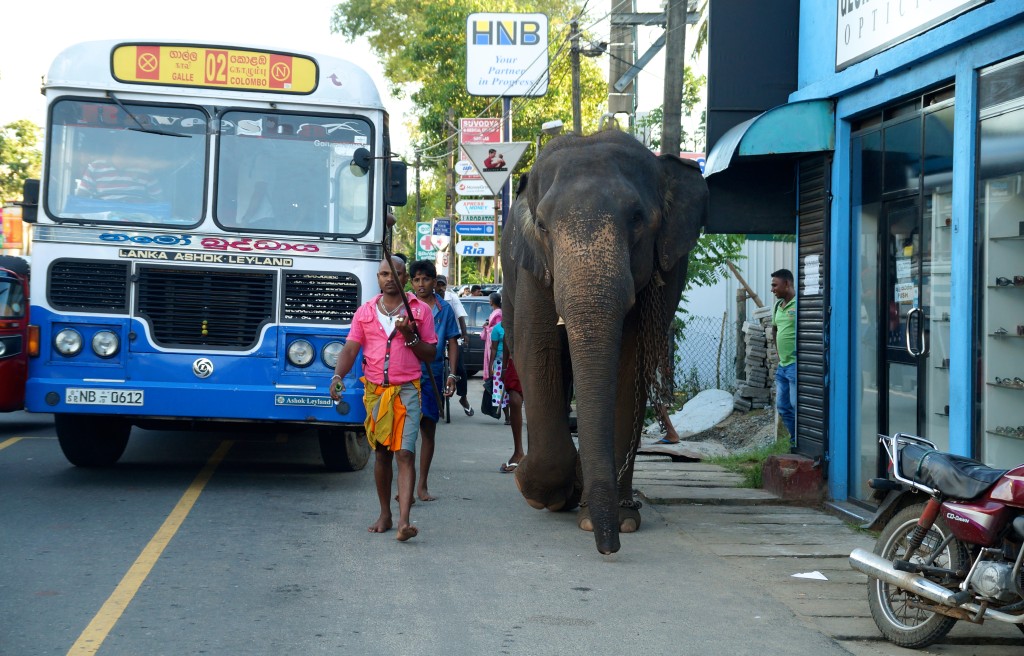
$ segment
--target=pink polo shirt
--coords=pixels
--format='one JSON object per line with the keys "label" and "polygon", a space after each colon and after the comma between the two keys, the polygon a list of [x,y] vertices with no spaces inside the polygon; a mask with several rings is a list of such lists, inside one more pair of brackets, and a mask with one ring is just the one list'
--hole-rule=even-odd
{"label": "pink polo shirt", "polygon": [[[383,385],[385,366],[388,372],[388,383],[392,385],[406,383],[419,379],[421,375],[420,361],[409,347],[405,347],[405,337],[396,329],[390,337],[378,320],[376,305],[382,294],[378,295],[356,310],[348,338],[357,342],[362,346],[364,362],[363,371],[368,381]],[[416,322],[417,331],[422,341],[433,344],[437,343],[431,309],[412,294],[408,293],[409,304]]]}

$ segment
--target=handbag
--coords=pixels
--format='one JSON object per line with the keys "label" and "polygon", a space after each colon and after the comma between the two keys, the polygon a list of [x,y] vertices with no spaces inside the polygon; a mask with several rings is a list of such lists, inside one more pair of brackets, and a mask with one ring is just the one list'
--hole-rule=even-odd
{"label": "handbag", "polygon": [[495,406],[492,399],[493,391],[493,383],[491,378],[484,380],[483,398],[481,404],[481,412],[486,415],[496,419],[501,417],[501,410],[500,406]]}

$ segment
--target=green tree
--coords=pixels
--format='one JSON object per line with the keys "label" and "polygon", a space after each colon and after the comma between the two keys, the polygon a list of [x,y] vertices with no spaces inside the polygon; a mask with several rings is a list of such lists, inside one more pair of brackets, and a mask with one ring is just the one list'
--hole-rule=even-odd
{"label": "green tree", "polygon": [[[501,116],[501,104],[498,98],[471,96],[466,92],[466,19],[475,12],[540,12],[549,16],[549,77],[547,93],[542,97],[512,98],[513,141],[535,142],[543,122],[558,119],[571,126],[571,81],[568,39],[570,20],[579,13],[582,2],[563,0],[543,0],[536,2],[518,2],[510,0],[439,0],[431,3],[418,0],[346,0],[335,7],[331,30],[351,39],[364,36],[382,65],[394,96],[411,98],[414,107],[411,128],[416,150],[422,153],[421,214],[425,220],[442,215],[443,211],[427,215],[425,208],[444,210],[443,176],[449,153],[457,147],[457,140],[445,141],[448,108],[453,109],[455,118]],[[581,58],[581,116],[584,133],[595,131],[606,107],[607,83],[596,61]],[[396,247],[414,251],[414,245],[404,240],[414,233],[415,201],[397,211]],[[529,148],[516,170],[528,170],[536,154]],[[427,184],[427,180],[441,180],[442,184]],[[589,24],[585,16],[580,18],[580,25]]]}
{"label": "green tree", "polygon": [[[706,75],[696,76],[691,68],[687,66],[684,70],[684,80],[682,106],[682,114],[689,116],[692,112],[694,107],[700,103],[703,89],[707,81]],[[660,150],[663,115],[663,107],[659,106],[638,119],[635,123],[637,134],[646,133],[650,135],[646,140],[647,145],[654,150]],[[691,138],[684,129],[681,133],[681,141],[684,143]],[[701,135],[702,129],[698,128],[697,132]]]}
{"label": "green tree", "polygon": [[29,178],[39,178],[41,170],[42,154],[39,145],[42,130],[34,123],[25,118],[8,124],[0,129],[0,204],[21,200],[24,181]]}

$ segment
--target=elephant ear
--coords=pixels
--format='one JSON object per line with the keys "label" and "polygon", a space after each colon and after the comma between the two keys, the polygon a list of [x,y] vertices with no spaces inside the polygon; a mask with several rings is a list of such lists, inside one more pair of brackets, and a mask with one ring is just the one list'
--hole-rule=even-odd
{"label": "elephant ear", "polygon": [[696,162],[665,154],[659,156],[662,169],[661,187],[662,191],[662,222],[657,237],[657,256],[660,269],[669,272],[680,259],[686,256],[695,245],[701,230],[707,221],[709,195],[707,185]]}
{"label": "elephant ear", "polygon": [[537,245],[538,235],[533,214],[530,206],[529,173],[520,176],[515,197],[512,203],[508,223],[505,228],[506,234],[511,236],[507,243],[503,240],[504,255],[518,266],[532,274],[546,286],[550,286],[552,282],[550,270],[539,253]]}

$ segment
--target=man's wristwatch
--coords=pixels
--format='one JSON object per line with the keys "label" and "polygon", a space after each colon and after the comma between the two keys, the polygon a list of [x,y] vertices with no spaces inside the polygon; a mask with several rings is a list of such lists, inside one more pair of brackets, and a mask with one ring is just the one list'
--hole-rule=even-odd
{"label": "man's wristwatch", "polygon": [[461,380],[462,379],[458,376],[453,374],[449,374],[447,379],[451,379],[457,382]]}

